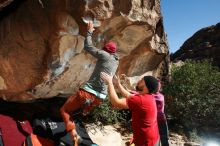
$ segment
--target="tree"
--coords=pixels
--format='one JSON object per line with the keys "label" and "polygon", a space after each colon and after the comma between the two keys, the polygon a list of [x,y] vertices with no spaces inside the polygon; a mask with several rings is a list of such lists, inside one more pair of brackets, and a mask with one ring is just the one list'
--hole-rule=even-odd
{"label": "tree", "polygon": [[193,61],[187,61],[181,66],[174,66],[171,71],[171,82],[163,89],[164,93],[168,98],[167,107],[168,113],[170,113],[172,117],[182,122],[182,124],[189,128],[196,128],[205,126],[210,127],[219,127],[220,125],[220,73],[218,68],[213,67],[210,61],[206,60],[206,61],[197,62]]}

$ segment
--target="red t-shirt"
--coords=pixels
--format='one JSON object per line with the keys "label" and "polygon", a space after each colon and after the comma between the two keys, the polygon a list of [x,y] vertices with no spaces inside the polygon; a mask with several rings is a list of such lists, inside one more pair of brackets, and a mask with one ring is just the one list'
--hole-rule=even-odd
{"label": "red t-shirt", "polygon": [[156,103],[153,95],[147,94],[143,95],[137,94],[129,98],[127,98],[127,103],[129,108],[132,112],[132,125],[134,140],[135,145],[140,146],[154,146],[157,142],[159,139],[159,134],[157,122],[157,112]]}

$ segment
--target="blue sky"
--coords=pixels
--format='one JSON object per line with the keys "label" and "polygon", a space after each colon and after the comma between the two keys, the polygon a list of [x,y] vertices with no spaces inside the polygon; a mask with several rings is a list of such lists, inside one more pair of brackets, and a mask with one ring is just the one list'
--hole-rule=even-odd
{"label": "blue sky", "polygon": [[166,32],[167,33],[170,50],[170,52],[175,52],[181,47],[184,42],[196,32],[200,29],[209,26],[217,24],[220,20],[220,0],[161,0],[161,9],[164,20],[165,33]]}

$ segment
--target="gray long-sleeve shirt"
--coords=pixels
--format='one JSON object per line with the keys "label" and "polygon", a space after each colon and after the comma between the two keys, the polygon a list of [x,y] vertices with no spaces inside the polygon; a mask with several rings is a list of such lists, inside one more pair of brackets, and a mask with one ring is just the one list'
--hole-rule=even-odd
{"label": "gray long-sleeve shirt", "polygon": [[88,32],[84,44],[84,49],[88,52],[93,56],[98,59],[96,65],[92,74],[90,78],[87,82],[85,86],[89,87],[90,89],[94,90],[99,93],[107,95],[107,87],[103,80],[102,80],[100,76],[101,72],[104,72],[111,75],[115,75],[115,73],[118,67],[119,61],[118,56],[115,54],[111,54],[103,50],[99,49],[98,49],[93,45],[92,38],[92,33]]}

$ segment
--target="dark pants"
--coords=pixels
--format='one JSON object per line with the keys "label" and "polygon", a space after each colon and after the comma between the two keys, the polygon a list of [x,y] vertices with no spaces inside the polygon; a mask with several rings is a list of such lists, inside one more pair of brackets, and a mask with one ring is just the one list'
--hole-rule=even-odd
{"label": "dark pants", "polygon": [[161,143],[162,146],[169,146],[168,139],[168,127],[166,122],[164,123],[158,123],[159,130]]}
{"label": "dark pants", "polygon": [[[127,144],[128,146],[140,146],[140,145],[137,145],[138,144],[130,143],[130,144]],[[160,140],[159,140],[154,144],[154,146],[160,146]],[[150,144],[144,144],[144,145],[141,145],[141,146],[146,146]],[[133,145],[132,144],[133,144]]]}
{"label": "dark pants", "polygon": [[158,140],[158,142],[153,146],[160,146],[160,140]]}

